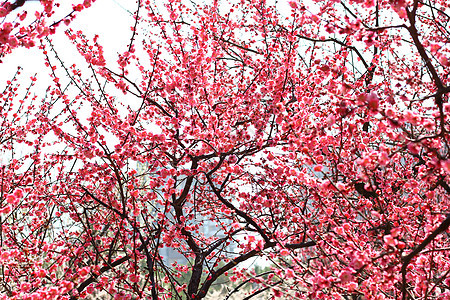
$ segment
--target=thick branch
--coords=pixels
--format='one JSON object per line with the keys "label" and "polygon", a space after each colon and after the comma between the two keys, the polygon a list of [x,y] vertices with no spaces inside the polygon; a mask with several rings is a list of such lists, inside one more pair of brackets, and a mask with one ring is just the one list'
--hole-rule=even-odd
{"label": "thick branch", "polygon": [[407,11],[409,20],[411,25],[407,28],[410,33],[413,42],[417,49],[421,57],[425,63],[427,68],[431,75],[435,84],[439,91],[443,90],[445,87],[442,82],[440,78],[425,49],[419,38],[419,34],[415,25],[415,13]]}
{"label": "thick branch", "polygon": [[[112,269],[117,266],[118,266],[132,258],[128,255],[125,256],[117,260],[112,263],[105,266],[101,268],[97,274],[92,275],[78,286],[76,289],[77,289],[78,293],[80,293],[88,286],[92,283],[95,282],[98,277],[102,274]],[[71,296],[70,300],[75,300],[79,298],[76,296]]]}
{"label": "thick branch", "polygon": [[[260,254],[263,250],[271,248],[277,245],[277,242],[270,242],[265,244],[263,249],[254,250],[254,249],[244,254],[235,258],[224,266],[215,271],[211,271],[207,279],[203,284],[196,297],[196,299],[200,299],[206,296],[207,293],[212,284],[223,274],[236,266],[240,263],[245,261],[255,256]],[[311,247],[316,245],[316,241],[309,241],[304,243],[290,244],[285,245],[286,248],[291,249],[297,249]]]}
{"label": "thick branch", "polygon": [[405,300],[407,299],[406,275],[407,266],[408,266],[412,259],[424,249],[434,238],[441,233],[446,231],[449,228],[450,224],[450,214],[448,214],[446,218],[441,224],[441,225],[432,232],[420,245],[409,254],[405,257],[403,258],[403,262],[401,270],[402,276],[402,299]]}

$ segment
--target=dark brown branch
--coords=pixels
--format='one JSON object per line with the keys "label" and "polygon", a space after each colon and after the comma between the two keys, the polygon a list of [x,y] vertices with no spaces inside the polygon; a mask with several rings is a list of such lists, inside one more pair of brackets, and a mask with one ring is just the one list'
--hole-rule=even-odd
{"label": "dark brown branch", "polygon": [[126,218],[126,215],[122,213],[115,208],[105,203],[92,194],[92,193],[85,188],[86,187],[81,186],[81,189],[93,199],[106,208],[113,211],[114,212],[122,218]]}
{"label": "dark brown branch", "polygon": [[434,230],[424,241],[409,254],[402,259],[403,263],[401,268],[402,278],[402,287],[401,285],[402,293],[402,299],[405,300],[407,299],[407,292],[406,275],[407,267],[413,258],[423,250],[427,245],[431,243],[434,238],[441,233],[446,231],[450,225],[450,214],[448,214],[446,218],[439,227]]}
{"label": "dark brown branch", "polygon": [[213,37],[217,39],[218,40],[227,43],[242,50],[251,52],[257,54],[262,55],[264,54],[259,52],[259,51],[240,45],[235,43],[229,40],[222,38],[220,38],[216,36]]}
{"label": "dark brown branch", "polygon": [[139,19],[139,15],[141,4],[141,0],[138,0],[138,7],[136,13],[135,19],[135,23],[133,27],[132,34],[130,41],[130,42],[129,46],[128,51],[131,51],[133,44],[133,43],[135,39],[136,32]]}
{"label": "dark brown branch", "polygon": [[23,6],[25,4],[26,0],[17,0],[15,3],[11,4],[10,9],[10,11],[12,11],[19,7]]}
{"label": "dark brown branch", "polygon": [[[76,289],[77,289],[78,293],[80,293],[88,286],[92,283],[95,282],[98,277],[102,274],[127,261],[131,258],[131,257],[127,255],[117,260],[112,263],[101,268],[97,274],[92,275],[78,286]],[[79,298],[75,296],[71,296],[70,300],[75,300]]]}
{"label": "dark brown branch", "polygon": [[237,215],[241,217],[249,224],[253,226],[255,230],[259,233],[266,243],[270,242],[270,238],[269,238],[264,230],[249,216],[243,211],[237,208],[231,203],[224,198],[222,196],[220,191],[215,187],[214,183],[211,178],[210,175],[205,173],[207,179],[209,184],[211,187],[215,195],[218,197],[219,201],[223,203],[227,208],[231,209],[236,212]]}
{"label": "dark brown branch", "polygon": [[[240,263],[245,261],[255,256],[260,254],[262,250],[272,248],[277,245],[277,242],[269,242],[264,245],[263,249],[257,250],[254,249],[242,255],[235,258],[231,261],[222,267],[215,271],[211,271],[208,277],[208,280],[205,281],[194,299],[200,299],[206,296],[207,293],[212,284],[223,274],[236,266]],[[316,245],[316,241],[309,241],[304,243],[290,244],[285,245],[286,248],[291,249],[297,249],[311,247]]]}
{"label": "dark brown branch", "polygon": [[417,49],[421,57],[425,63],[428,70],[430,72],[434,82],[439,91],[446,89],[442,82],[426,51],[423,45],[419,39],[419,34],[415,25],[415,14],[407,9],[407,14],[411,25],[407,28],[410,33],[413,42]]}
{"label": "dark brown branch", "polygon": [[242,300],[248,300],[252,298],[269,289],[283,282],[280,280],[270,285],[263,288],[261,288],[245,298]]}
{"label": "dark brown branch", "polygon": [[297,37],[303,39],[314,42],[333,42],[351,50],[355,52],[357,56],[361,59],[361,61],[366,69],[369,69],[370,66],[369,65],[365,60],[361,53],[360,53],[356,47],[348,45],[344,42],[338,40],[334,38],[323,39],[317,39],[300,35],[297,35]]}

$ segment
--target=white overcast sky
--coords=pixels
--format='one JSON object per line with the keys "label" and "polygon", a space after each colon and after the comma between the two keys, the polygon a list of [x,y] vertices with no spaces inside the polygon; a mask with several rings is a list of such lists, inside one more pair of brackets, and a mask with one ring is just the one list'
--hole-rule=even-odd
{"label": "white overcast sky", "polygon": [[[126,50],[126,46],[131,36],[130,26],[133,25],[133,19],[130,13],[134,11],[137,3],[133,0],[97,0],[90,8],[83,11],[77,16],[72,25],[76,30],[81,29],[90,39],[97,33],[100,37],[99,41],[105,48],[105,55],[108,61],[117,59],[117,53],[122,52]],[[0,90],[5,86],[5,81],[10,79],[13,75],[18,66],[24,67],[23,76],[30,76],[36,73],[43,72],[48,73],[43,64],[43,57],[39,49],[37,47],[29,49],[21,48],[14,49],[12,53],[3,58],[3,62],[0,66]],[[68,27],[62,23],[57,29],[57,33],[51,36],[56,48],[61,55],[73,58],[76,51],[74,46],[68,45],[69,41],[65,36],[64,31]],[[33,16],[33,12],[40,7],[39,2],[31,1],[24,4],[24,9],[28,10],[28,17]],[[67,7],[61,7],[58,12],[66,14],[71,11],[71,4],[66,4]],[[40,78],[44,75],[40,73]]]}

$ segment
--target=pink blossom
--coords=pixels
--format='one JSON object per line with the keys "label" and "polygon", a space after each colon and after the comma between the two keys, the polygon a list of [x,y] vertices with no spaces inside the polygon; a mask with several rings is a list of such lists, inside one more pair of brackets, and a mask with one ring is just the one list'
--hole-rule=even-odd
{"label": "pink blossom", "polygon": [[283,249],[280,251],[280,255],[282,256],[286,256],[290,254],[290,251],[287,249]]}
{"label": "pink blossom", "polygon": [[24,283],[21,283],[20,287],[21,291],[25,293],[29,291],[31,287],[31,284],[27,282],[22,282]]}
{"label": "pink blossom", "polygon": [[130,274],[129,276],[129,280],[134,283],[138,282],[139,280],[139,276],[138,276],[135,274]]}
{"label": "pink blossom", "polygon": [[294,278],[295,274],[293,270],[291,269],[287,269],[286,268],[285,273],[286,278]]}
{"label": "pink blossom", "polygon": [[379,99],[377,95],[375,93],[371,92],[366,97],[366,99],[369,109],[373,110],[377,110],[379,106]]}
{"label": "pink blossom", "polygon": [[348,269],[342,270],[339,276],[341,282],[346,283],[352,281],[354,277],[352,273],[353,273],[353,271]]}
{"label": "pink blossom", "polygon": [[387,246],[394,247],[396,244],[396,240],[391,236],[393,235],[385,235],[383,238],[384,241]]}
{"label": "pink blossom", "polygon": [[290,1],[288,2],[290,6],[292,9],[296,9],[298,8],[298,4],[297,1]]}

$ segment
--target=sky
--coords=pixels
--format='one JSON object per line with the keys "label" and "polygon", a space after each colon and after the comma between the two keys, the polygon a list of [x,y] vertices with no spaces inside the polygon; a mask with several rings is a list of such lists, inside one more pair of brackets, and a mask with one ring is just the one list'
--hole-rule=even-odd
{"label": "sky", "polygon": [[[135,10],[136,4],[134,0],[127,0],[123,1],[115,0],[97,0],[90,8],[83,11],[77,16],[71,25],[75,28],[80,29],[89,37],[93,37],[96,33],[100,35],[100,43],[104,45],[106,49],[115,49],[105,53],[107,60],[117,59],[117,53],[124,51],[131,34],[130,26],[133,24],[133,19],[130,13]],[[0,66],[0,89],[5,85],[5,81],[11,78],[18,66],[23,68],[23,76],[31,76],[44,70],[43,60],[43,56],[40,50],[36,47],[30,49],[20,48],[15,49],[12,53],[3,58],[3,62]],[[62,24],[57,29],[56,34],[51,36],[56,49],[63,57],[66,56],[73,59],[77,56],[75,47],[71,46],[67,47],[68,40],[64,33],[67,27],[66,25]],[[29,12],[29,18],[32,18],[32,11],[39,8],[40,4],[34,1],[25,3],[23,8]],[[56,18],[63,16],[72,10],[68,0],[58,11]]]}

